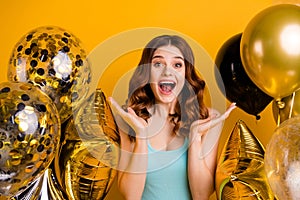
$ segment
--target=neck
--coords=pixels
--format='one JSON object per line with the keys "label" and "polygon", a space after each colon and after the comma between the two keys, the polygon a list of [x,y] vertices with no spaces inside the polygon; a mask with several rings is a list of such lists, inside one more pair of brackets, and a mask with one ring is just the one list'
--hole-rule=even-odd
{"label": "neck", "polygon": [[152,115],[159,114],[161,116],[163,116],[168,117],[170,113],[171,114],[174,114],[175,112],[175,110],[176,100],[173,101],[169,103],[155,102],[155,103],[149,110]]}

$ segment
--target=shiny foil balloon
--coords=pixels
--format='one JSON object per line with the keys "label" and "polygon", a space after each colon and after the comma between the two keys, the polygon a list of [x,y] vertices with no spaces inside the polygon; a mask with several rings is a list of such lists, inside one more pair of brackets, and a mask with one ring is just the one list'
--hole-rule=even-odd
{"label": "shiny foil balloon", "polygon": [[90,67],[89,63],[86,58],[86,51],[83,49],[81,41],[71,33],[59,27],[51,26],[46,26],[42,27],[39,27],[29,32],[20,39],[15,46],[12,52],[8,68],[8,80],[13,81],[26,82],[30,82],[41,88],[54,102],[58,109],[62,123],[72,114],[72,107],[76,107],[86,95],[88,91],[88,86],[91,80]]}
{"label": "shiny foil balloon", "polygon": [[290,118],[296,116],[300,114],[300,91],[297,91],[292,94],[286,97],[282,98],[280,102],[274,101],[273,100],[272,107],[273,117],[275,121],[278,125]]}
{"label": "shiny foil balloon", "polygon": [[51,187],[53,191],[57,188],[64,188],[64,193],[67,195],[68,199],[89,199],[104,199],[110,188],[117,173],[116,169],[118,164],[119,156],[119,139],[118,130],[113,117],[112,113],[104,95],[101,90],[96,90],[87,100],[74,114],[75,119],[72,118],[68,123],[64,135],[65,137],[58,156],[55,158],[54,175],[51,181],[52,185],[57,183],[61,186],[57,187]]}
{"label": "shiny foil balloon", "polygon": [[53,167],[50,166],[45,173],[47,180],[47,188],[46,192],[49,199],[56,200],[67,200],[69,199],[66,194],[65,191],[65,189],[61,187],[61,186],[58,182],[57,178],[56,178],[54,170],[53,172]]}
{"label": "shiny foil balloon", "polygon": [[275,199],[269,186],[264,169],[264,155],[265,151],[263,146],[243,121],[239,120],[236,124],[227,141],[224,147],[219,160],[216,171],[216,186],[217,198],[220,200],[248,199],[259,200],[266,200]]}
{"label": "shiny foil balloon", "polygon": [[271,187],[278,200],[296,200],[300,199],[300,134],[299,136],[300,128],[300,116],[296,116],[288,119],[278,126],[274,132],[268,144],[266,149],[265,160],[265,169],[267,173],[267,177]]}
{"label": "shiny foil balloon", "polygon": [[48,167],[54,158],[59,146],[60,134],[60,120],[58,112],[51,99],[39,89],[33,85],[28,83],[8,82],[4,82],[0,84],[0,196],[14,196],[22,192],[34,181],[41,176]]}
{"label": "shiny foil balloon", "polygon": [[40,200],[41,196],[41,195],[43,184],[44,175],[43,175],[40,177],[27,187],[24,191],[17,195],[9,199],[12,200]]}
{"label": "shiny foil balloon", "polygon": [[228,100],[232,102],[236,102],[237,106],[247,113],[253,115],[258,119],[260,118],[259,113],[264,110],[267,105],[274,99],[269,96],[259,89],[251,80],[247,75],[242,64],[240,56],[240,41],[243,34],[240,33],[228,39],[222,46],[219,50],[215,60],[216,65],[219,72],[222,78],[222,83],[218,83],[220,88],[224,84],[225,88],[225,92],[224,94]]}
{"label": "shiny foil balloon", "polygon": [[241,54],[242,62],[248,75],[255,84],[267,94],[278,100],[289,95],[300,87],[300,7],[292,4],[281,4],[267,8],[256,15],[247,25],[243,33],[241,41]]}

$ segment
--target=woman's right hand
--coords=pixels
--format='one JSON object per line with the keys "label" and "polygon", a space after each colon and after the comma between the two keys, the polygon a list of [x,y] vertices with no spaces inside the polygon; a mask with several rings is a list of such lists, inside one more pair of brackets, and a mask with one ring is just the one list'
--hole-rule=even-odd
{"label": "woman's right hand", "polygon": [[[129,107],[127,108],[127,112],[123,110],[119,104],[111,97],[107,98],[110,100],[112,107],[112,109],[114,113],[115,119],[119,128],[125,132],[129,133],[128,132],[128,130],[127,126],[129,125],[135,132],[137,138],[146,138],[147,136],[147,131],[148,123],[142,118],[136,115],[135,111],[131,108]],[[123,123],[126,122],[127,124]]]}

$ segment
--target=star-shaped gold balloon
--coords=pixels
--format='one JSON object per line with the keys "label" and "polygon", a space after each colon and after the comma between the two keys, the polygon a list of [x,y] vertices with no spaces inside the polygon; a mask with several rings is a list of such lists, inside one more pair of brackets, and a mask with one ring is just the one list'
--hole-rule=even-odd
{"label": "star-shaped gold balloon", "polygon": [[118,133],[118,129],[115,123],[110,107],[102,90],[98,88],[74,114],[73,118],[69,119],[64,131],[64,139],[62,143],[60,151],[55,159],[53,171],[49,173],[48,183],[49,195],[53,198],[61,200],[70,199],[74,200],[81,199],[87,200],[96,199],[104,199],[109,191],[117,173],[117,166],[119,158],[119,144],[120,138]]}
{"label": "star-shaped gold balloon", "polygon": [[269,186],[264,169],[264,155],[265,151],[263,146],[243,121],[239,120],[232,131],[224,147],[219,160],[216,172],[216,184],[217,198],[220,200],[229,199],[227,200],[240,199],[274,199],[274,196]]}

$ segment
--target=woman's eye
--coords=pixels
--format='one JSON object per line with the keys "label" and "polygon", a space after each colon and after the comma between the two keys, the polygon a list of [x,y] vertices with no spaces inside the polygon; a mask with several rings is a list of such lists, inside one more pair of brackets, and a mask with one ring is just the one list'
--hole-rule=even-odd
{"label": "woman's eye", "polygon": [[182,67],[182,63],[176,63],[175,66],[177,68],[181,68]]}
{"label": "woman's eye", "polygon": [[163,65],[163,63],[159,62],[155,62],[153,65],[156,67],[162,67]]}

